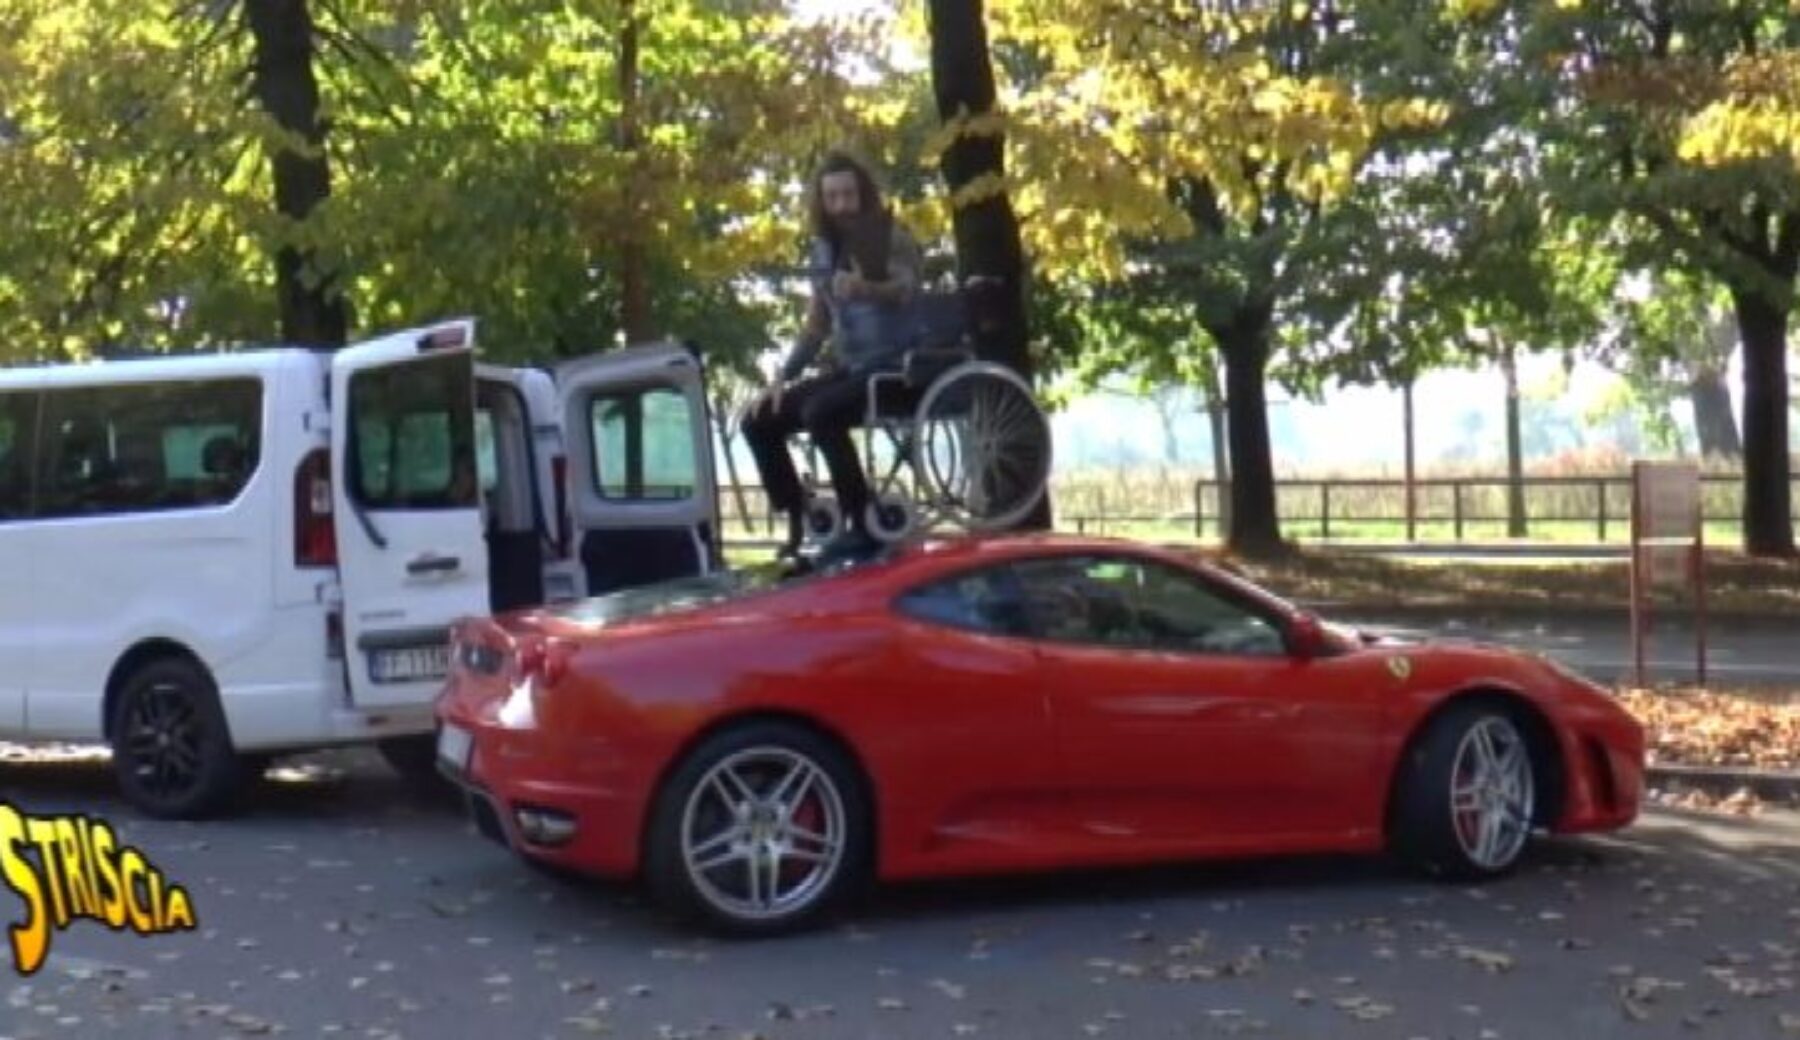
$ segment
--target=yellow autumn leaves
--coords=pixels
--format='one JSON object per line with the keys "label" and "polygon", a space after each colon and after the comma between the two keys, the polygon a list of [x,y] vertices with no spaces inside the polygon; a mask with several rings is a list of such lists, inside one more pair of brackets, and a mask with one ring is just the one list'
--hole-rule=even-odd
{"label": "yellow autumn leaves", "polygon": [[1786,159],[1800,172],[1800,52],[1786,50],[1735,59],[1725,70],[1722,96],[1685,121],[1679,154],[1683,160],[1709,165],[1755,160]]}
{"label": "yellow autumn leaves", "polygon": [[1167,193],[1171,182],[1202,179],[1214,188],[1229,218],[1249,219],[1277,195],[1328,206],[1352,189],[1357,171],[1383,136],[1439,126],[1450,116],[1445,105],[1417,98],[1365,96],[1328,74],[1293,73],[1277,66],[1256,35],[1273,31],[1329,32],[1309,23],[1309,5],[1256,5],[1248,13],[1174,0],[996,0],[989,7],[989,31],[997,50],[1031,55],[1029,61],[1001,63],[997,71],[1024,69],[1001,83],[1012,185],[1028,247],[1038,265],[1062,276],[1106,280],[1123,272],[1123,239],[1182,237],[1195,230]]}

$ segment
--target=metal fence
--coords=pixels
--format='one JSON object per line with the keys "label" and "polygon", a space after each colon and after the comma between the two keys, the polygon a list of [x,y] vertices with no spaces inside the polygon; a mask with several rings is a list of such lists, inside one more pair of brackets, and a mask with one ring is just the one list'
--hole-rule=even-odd
{"label": "metal fence", "polygon": [[[1463,541],[1502,538],[1508,536],[1510,482],[1505,476],[1421,477],[1409,486],[1403,478],[1286,478],[1276,481],[1277,511],[1287,536],[1325,540]],[[1057,527],[1081,533],[1205,538],[1222,536],[1228,511],[1228,487],[1215,480],[1150,475],[1072,479],[1053,482],[1051,492]],[[1629,538],[1631,486],[1630,475],[1584,476],[1526,476],[1521,483],[1526,537],[1564,541],[1623,542]],[[759,540],[778,530],[759,487],[721,488],[727,540]],[[1702,475],[1702,506],[1710,537],[1734,538],[1741,527],[1742,475],[1727,473]],[[1793,487],[1800,492],[1800,474]]]}

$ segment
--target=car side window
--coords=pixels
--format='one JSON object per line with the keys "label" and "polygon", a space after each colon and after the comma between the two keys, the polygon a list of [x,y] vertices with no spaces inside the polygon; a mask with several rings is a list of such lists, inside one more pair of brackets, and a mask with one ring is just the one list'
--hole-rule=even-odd
{"label": "car side window", "polygon": [[1202,578],[1156,562],[1129,558],[1089,556],[1037,561],[1020,567],[1022,591],[1034,632],[1046,640],[1141,650],[1243,656],[1282,656],[1288,652],[1277,624],[1222,595]]}
{"label": "car side window", "polygon": [[936,581],[908,591],[897,600],[896,607],[903,614],[925,622],[994,635],[1024,636],[1029,634],[1014,578],[1006,568],[987,568]]}

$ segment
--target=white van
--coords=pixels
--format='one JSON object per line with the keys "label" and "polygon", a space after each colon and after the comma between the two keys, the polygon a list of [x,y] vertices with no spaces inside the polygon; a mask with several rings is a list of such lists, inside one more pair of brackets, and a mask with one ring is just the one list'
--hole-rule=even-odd
{"label": "white van", "polygon": [[399,770],[431,775],[433,702],[446,668],[446,627],[455,617],[554,602],[719,567],[717,503],[701,364],[682,346],[658,344],[599,354],[548,372],[479,363],[471,319],[391,334],[332,353],[284,349],[0,370],[0,741],[108,742],[124,795],[150,815],[193,818],[223,808],[245,779],[278,754],[372,739]]}

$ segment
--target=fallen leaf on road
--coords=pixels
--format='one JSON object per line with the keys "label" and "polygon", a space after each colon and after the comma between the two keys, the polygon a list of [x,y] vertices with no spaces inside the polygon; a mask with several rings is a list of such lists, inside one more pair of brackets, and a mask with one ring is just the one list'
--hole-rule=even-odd
{"label": "fallen leaf on road", "polygon": [[1340,1009],[1360,1020],[1371,1021],[1386,1017],[1394,1013],[1395,1009],[1392,1005],[1381,1003],[1364,996],[1353,996],[1334,1000],[1334,1004]]}
{"label": "fallen leaf on road", "polygon": [[1646,727],[1652,762],[1686,765],[1791,769],[1800,768],[1800,705],[1780,703],[1753,693],[1628,690],[1621,691],[1621,701]]}
{"label": "fallen leaf on road", "polygon": [[1460,959],[1472,962],[1491,972],[1502,973],[1509,971],[1514,967],[1514,959],[1509,955],[1468,946],[1457,946],[1456,953]]}

